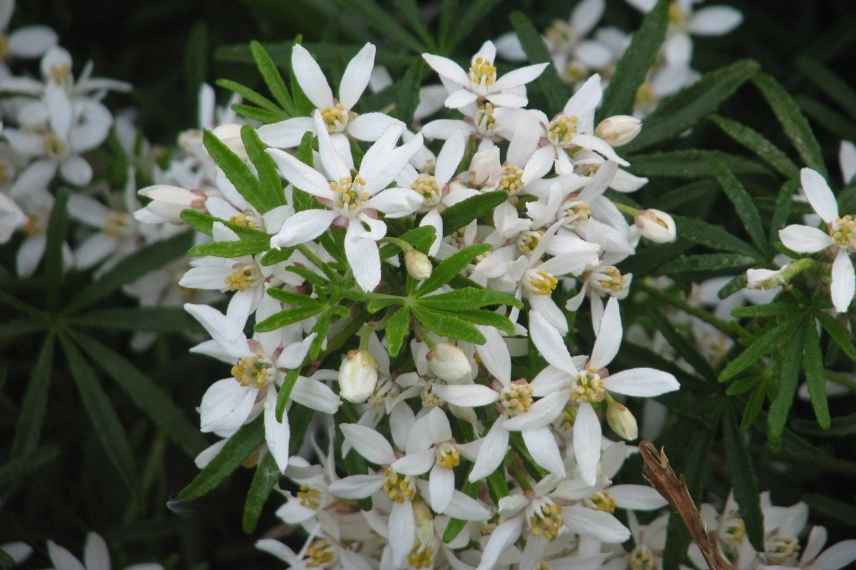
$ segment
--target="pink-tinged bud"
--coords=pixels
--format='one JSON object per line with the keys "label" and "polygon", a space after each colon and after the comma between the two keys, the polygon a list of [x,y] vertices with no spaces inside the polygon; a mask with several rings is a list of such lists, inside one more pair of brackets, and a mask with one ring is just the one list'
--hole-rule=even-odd
{"label": "pink-tinged bud", "polygon": [[340,396],[351,403],[363,403],[373,394],[378,378],[378,366],[374,357],[366,350],[352,350],[347,355],[340,368],[338,377]]}
{"label": "pink-tinged bud", "polygon": [[607,421],[612,431],[622,438],[629,441],[635,440],[638,436],[638,428],[636,418],[628,408],[619,402],[612,400],[607,407]]}
{"label": "pink-tinged bud", "polygon": [[614,147],[619,147],[627,144],[633,140],[641,132],[641,121],[637,118],[625,115],[618,115],[609,117],[600,122],[595,130],[596,135]]}
{"label": "pink-tinged bud", "polygon": [[153,185],[137,191],[139,195],[151,200],[145,207],[135,212],[134,217],[142,223],[162,223],[166,222],[181,223],[180,213],[186,209],[201,209],[204,205],[200,193],[175,186],[167,185]]}
{"label": "pink-tinged bud", "polygon": [[653,209],[648,209],[638,213],[635,220],[635,224],[639,229],[642,236],[656,243],[667,243],[675,241],[676,237],[676,226],[672,217],[668,214],[659,210]]}
{"label": "pink-tinged bud", "polygon": [[432,264],[427,255],[415,249],[411,249],[404,254],[405,265],[408,273],[412,278],[420,281],[428,278],[432,275],[433,268]]}
{"label": "pink-tinged bud", "polygon": [[455,383],[464,381],[470,376],[472,369],[469,360],[462,350],[456,346],[448,343],[440,343],[432,348],[428,355],[428,363],[430,371],[439,378],[445,381]]}

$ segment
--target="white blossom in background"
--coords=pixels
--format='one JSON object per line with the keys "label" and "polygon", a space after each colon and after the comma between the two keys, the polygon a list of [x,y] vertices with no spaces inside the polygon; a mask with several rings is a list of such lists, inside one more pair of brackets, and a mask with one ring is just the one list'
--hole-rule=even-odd
{"label": "white blossom in background", "polygon": [[[47,542],[47,552],[54,570],[110,570],[111,566],[110,554],[105,541],[98,533],[88,532],[84,549],[84,555],[82,561],[65,548],[51,541]],[[143,564],[136,564],[126,567],[126,570],[162,570],[163,565],[155,563],[145,563]]]}

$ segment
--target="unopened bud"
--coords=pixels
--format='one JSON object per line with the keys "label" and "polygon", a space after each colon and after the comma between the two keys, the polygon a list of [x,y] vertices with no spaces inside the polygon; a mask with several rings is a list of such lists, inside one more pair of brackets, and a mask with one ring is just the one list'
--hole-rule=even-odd
{"label": "unopened bud", "polygon": [[420,281],[426,279],[431,276],[433,268],[432,264],[427,255],[415,249],[409,249],[404,255],[405,265],[408,273],[412,278]]}
{"label": "unopened bud", "polygon": [[599,123],[595,130],[596,135],[614,147],[619,147],[632,141],[641,132],[641,121],[637,118],[625,115],[617,115],[606,118]]}
{"label": "unopened bud", "polygon": [[347,355],[340,368],[338,377],[340,396],[351,403],[361,403],[367,400],[373,393],[378,379],[378,366],[374,357],[366,350],[352,350]]}
{"label": "unopened bud", "polygon": [[481,187],[492,182],[491,178],[495,176],[500,168],[499,147],[491,147],[477,151],[473,156],[471,160],[469,169],[470,179],[470,185],[476,187]]}
{"label": "unopened bud", "polygon": [[242,125],[238,124],[228,123],[217,127],[211,132],[216,136],[234,153],[243,159],[248,161],[248,156],[242,140],[241,133]]}
{"label": "unopened bud", "polygon": [[634,440],[638,437],[638,428],[636,419],[630,410],[625,406],[619,402],[612,400],[607,407],[607,421],[612,431],[622,438],[629,441]]}
{"label": "unopened bud", "polygon": [[468,359],[461,349],[454,345],[447,343],[440,343],[432,348],[428,355],[428,362],[429,368],[434,375],[445,381],[454,383],[463,381],[468,378],[472,371],[470,363]]}
{"label": "unopened bud", "polygon": [[751,289],[765,290],[774,288],[782,285],[782,269],[777,270],[763,269],[749,269],[746,271],[747,287]]}
{"label": "unopened bud", "polygon": [[636,216],[635,223],[639,229],[642,236],[656,243],[667,243],[675,241],[676,237],[676,226],[672,217],[668,214],[659,210],[653,209],[640,211]]}

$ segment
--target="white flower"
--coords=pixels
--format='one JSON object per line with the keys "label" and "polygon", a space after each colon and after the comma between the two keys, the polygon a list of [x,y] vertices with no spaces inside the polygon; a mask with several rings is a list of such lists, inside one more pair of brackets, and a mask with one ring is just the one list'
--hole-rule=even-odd
{"label": "white flower", "polygon": [[346,148],[347,160],[335,150],[320,113],[316,109],[314,117],[320,157],[325,174],[307,165],[288,153],[275,149],[266,150],[277,163],[283,177],[296,187],[319,198],[329,205],[329,209],[312,209],[299,212],[287,219],[279,232],[271,241],[272,247],[288,247],[308,242],[320,236],[336,221],[347,226],[345,241],[345,253],[359,286],[369,292],[380,283],[381,272],[377,242],[386,235],[386,223],[372,216],[377,210],[392,218],[405,216],[415,211],[422,203],[422,197],[412,190],[404,188],[385,189],[422,145],[422,137],[418,135],[402,146],[395,146],[404,128],[400,126],[389,127],[364,155],[358,174],[354,176],[349,168],[350,152]]}
{"label": "white flower", "polygon": [[520,108],[526,105],[525,85],[539,77],[548,64],[544,63],[526,66],[508,73],[498,78],[494,63],[496,49],[492,41],[486,41],[472,58],[468,73],[451,59],[435,55],[424,53],[423,58],[434,71],[440,75],[449,94],[445,102],[446,107],[457,109],[485,100],[495,106]]}
{"label": "white flower", "polygon": [[[348,63],[340,83],[338,100],[334,98],[330,86],[319,65],[309,52],[301,44],[295,44],[292,51],[291,68],[299,85],[322,118],[324,126],[333,138],[334,144],[339,148],[348,144],[347,136],[364,141],[376,141],[389,127],[402,122],[383,113],[375,112],[358,115],[352,110],[367,87],[371,78],[375,55],[375,46],[368,42]],[[292,148],[298,146],[304,134],[316,128],[311,117],[295,117],[280,122],[262,126],[258,130],[259,137],[268,145],[280,148]]]}
{"label": "white flower", "polygon": [[835,254],[831,272],[831,297],[835,310],[840,313],[847,311],[856,291],[856,276],[850,256],[851,252],[856,251],[856,218],[848,215],[840,218],[836,200],[829,186],[820,174],[810,168],[804,168],[800,171],[802,187],[810,204],[826,225],[827,233],[815,228],[802,225],[789,225],[779,231],[779,236],[783,244],[788,248],[799,253],[816,253],[828,249]]}
{"label": "white flower", "polygon": [[469,378],[472,373],[472,369],[468,359],[461,349],[454,345],[443,342],[433,346],[427,356],[430,371],[440,379],[450,383],[458,383]]}
{"label": "white flower", "polygon": [[537,312],[530,312],[530,332],[532,341],[549,364],[532,382],[533,395],[542,397],[530,411],[505,423],[510,428],[536,428],[548,425],[560,415],[570,400],[577,405],[573,429],[574,452],[582,478],[587,483],[594,484],[601,448],[601,425],[593,406],[611,398],[609,392],[638,397],[651,397],[679,389],[679,384],[672,374],[648,368],[637,368],[607,375],[604,370],[618,353],[623,332],[617,299],[612,298],[607,304],[590,357],[572,358],[559,332]]}
{"label": "white flower", "polygon": [[27,217],[21,209],[12,198],[4,193],[0,193],[0,244],[7,243],[15,231],[24,227],[27,222]]}
{"label": "white flower", "polygon": [[272,555],[288,564],[288,568],[295,570],[308,570],[321,567],[332,570],[372,570],[373,567],[366,557],[353,551],[326,533],[321,533],[320,537],[316,538],[316,533],[312,533],[308,538],[299,552],[295,553],[289,546],[275,539],[268,538],[259,540],[254,544],[257,549]]}
{"label": "white flower", "polygon": [[675,241],[677,233],[675,222],[669,214],[655,209],[647,209],[639,212],[635,219],[635,225],[639,229],[642,236],[655,243],[669,243]]}
{"label": "white flower", "polygon": [[[47,542],[48,555],[55,570],[111,570],[110,556],[105,540],[98,534],[90,531],[87,535],[84,551],[84,557],[82,562],[65,548],[51,541]],[[162,565],[154,563],[129,565],[126,570],[162,570]]]}
{"label": "white flower", "polygon": [[842,175],[843,181],[845,185],[849,184],[853,179],[854,175],[856,175],[856,147],[851,141],[842,141],[839,150],[839,163]]}
{"label": "white flower", "polygon": [[338,375],[338,380],[341,397],[350,402],[361,403],[367,400],[373,394],[378,378],[378,363],[368,351],[363,349],[350,351],[342,363]]}

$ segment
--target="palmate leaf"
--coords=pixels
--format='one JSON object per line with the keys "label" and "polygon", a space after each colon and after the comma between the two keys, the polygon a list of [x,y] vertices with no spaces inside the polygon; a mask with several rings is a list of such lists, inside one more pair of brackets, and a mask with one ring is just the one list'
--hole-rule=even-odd
{"label": "palmate leaf", "polygon": [[40,439],[41,432],[47,407],[48,393],[52,374],[55,343],[54,335],[48,333],[37,358],[18,414],[10,455],[14,458],[26,456],[35,451]]}
{"label": "palmate leaf", "polygon": [[644,83],[649,70],[655,62],[666,35],[670,2],[666,0],[659,0],[653,8],[646,14],[640,27],[632,36],[631,42],[616,65],[615,70],[603,97],[603,103],[598,111],[597,120],[616,115],[628,115],[632,114],[635,97],[640,86]]}
{"label": "palmate leaf", "polygon": [[728,471],[732,486],[734,497],[738,504],[740,514],[745,524],[748,537],[753,546],[760,551],[764,546],[764,534],[763,517],[760,504],[760,493],[752,459],[752,454],[742,433],[740,432],[732,402],[728,401],[722,419],[723,441],[725,448],[728,465]]}
{"label": "palmate leaf", "polygon": [[[541,35],[527,16],[519,11],[511,14],[511,22],[530,63],[535,64],[553,61]],[[553,65],[549,65],[535,82],[546,98],[550,115],[557,113],[563,108],[570,96],[569,89],[560,79]]]}

